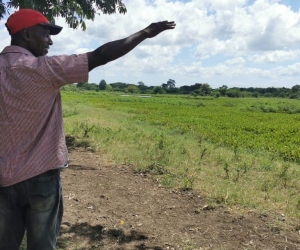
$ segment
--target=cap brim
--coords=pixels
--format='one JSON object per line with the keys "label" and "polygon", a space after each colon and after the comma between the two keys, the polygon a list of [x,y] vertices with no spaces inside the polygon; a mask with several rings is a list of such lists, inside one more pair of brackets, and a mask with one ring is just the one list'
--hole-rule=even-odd
{"label": "cap brim", "polygon": [[63,27],[53,24],[49,23],[41,23],[39,24],[47,27],[48,27],[50,31],[50,35],[56,35],[60,33]]}

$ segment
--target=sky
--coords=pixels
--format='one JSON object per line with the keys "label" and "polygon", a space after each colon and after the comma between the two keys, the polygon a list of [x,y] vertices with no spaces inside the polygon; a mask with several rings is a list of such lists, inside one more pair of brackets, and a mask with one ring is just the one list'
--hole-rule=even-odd
{"label": "sky", "polygon": [[[300,83],[300,0],[192,0],[188,1],[144,0],[125,0],[127,14],[97,15],[94,21],[86,21],[87,29],[83,32],[79,27],[76,31],[68,27],[63,19],[57,19],[55,23],[64,27],[60,34],[52,37],[54,43],[51,47],[48,55],[71,54],[77,54],[91,51],[108,42],[126,37],[146,27],[153,22],[167,20],[176,22],[176,28],[162,33],[154,38],[148,39],[143,42],[125,56],[91,71],[89,77],[89,83],[99,83],[103,78],[107,83],[120,82],[135,84],[141,81],[148,86],[159,86],[171,79],[175,80],[177,87],[199,83],[208,83],[213,89],[226,85],[230,87],[284,87],[289,88]],[[4,25],[6,18],[0,21],[0,50],[10,44],[10,38]]]}

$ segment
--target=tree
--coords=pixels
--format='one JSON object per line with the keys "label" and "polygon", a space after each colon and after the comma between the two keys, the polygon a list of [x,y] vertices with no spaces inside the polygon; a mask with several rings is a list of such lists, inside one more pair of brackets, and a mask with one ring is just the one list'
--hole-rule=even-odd
{"label": "tree", "polygon": [[176,84],[175,80],[171,79],[170,78],[167,82],[167,88],[170,89],[175,88],[175,82]]}
{"label": "tree", "polygon": [[98,85],[95,83],[88,83],[85,87],[86,90],[89,90],[98,91]]}
{"label": "tree", "polygon": [[292,93],[296,93],[300,92],[300,85],[294,85],[291,89]]}
{"label": "tree", "polygon": [[129,86],[125,88],[125,92],[128,93],[132,94],[136,93],[140,93],[140,89],[135,85],[131,84]]}
{"label": "tree", "polygon": [[161,87],[164,89],[167,89],[168,87],[169,86],[165,83],[162,83]]}
{"label": "tree", "polygon": [[223,85],[223,86],[219,88],[219,91],[223,97],[224,95],[225,97],[228,87],[227,85]]}
{"label": "tree", "polygon": [[155,94],[164,94],[165,93],[164,89],[160,86],[156,86],[156,88],[155,86],[152,93]]}
{"label": "tree", "polygon": [[194,91],[201,88],[202,84],[203,83],[195,83],[195,84],[190,86],[190,91]]}
{"label": "tree", "polygon": [[54,18],[61,16],[65,19],[69,27],[76,29],[80,25],[83,30],[86,30],[85,19],[90,20],[94,20],[95,16],[99,11],[105,14],[112,14],[117,12],[125,14],[127,10],[122,0],[91,0],[87,1],[81,0],[49,0],[45,1],[41,0],[12,0],[4,3],[4,0],[0,0],[0,19],[2,19],[5,14],[9,14],[12,12],[11,9],[20,9],[29,8],[37,10],[44,14],[50,22],[55,23]]}
{"label": "tree", "polygon": [[104,79],[102,79],[99,84],[99,90],[105,90],[106,88],[107,83],[106,82]]}
{"label": "tree", "polygon": [[179,88],[182,93],[185,94],[189,94],[189,93],[191,90],[191,86],[185,85],[183,86],[182,86]]}
{"label": "tree", "polygon": [[113,91],[123,91],[128,85],[128,84],[120,82],[115,82],[117,83],[110,83],[111,87],[115,90]]}
{"label": "tree", "polygon": [[291,88],[291,92],[289,94],[289,98],[294,99],[298,99],[300,95],[300,85],[295,85]]}
{"label": "tree", "polygon": [[92,90],[97,91],[98,89],[98,85],[95,83],[90,83],[78,82],[77,84],[77,88],[87,90]]}
{"label": "tree", "polygon": [[212,89],[209,84],[205,83],[201,85],[200,89],[199,89],[201,94],[205,96],[211,94],[212,90]]}
{"label": "tree", "polygon": [[161,87],[164,89],[170,89],[175,88],[175,82],[176,84],[175,80],[171,79],[170,79],[166,82],[168,83],[162,83]]}
{"label": "tree", "polygon": [[109,92],[113,91],[113,89],[111,85],[109,83],[108,85],[107,83],[106,88],[105,90]]}
{"label": "tree", "polygon": [[88,83],[82,82],[78,82],[77,84],[77,88],[85,88]]}
{"label": "tree", "polygon": [[145,82],[140,81],[136,84],[138,84],[138,88],[140,89],[141,93],[143,93],[143,94],[147,92],[148,87],[143,83]]}
{"label": "tree", "polygon": [[214,90],[213,92],[213,96],[216,98],[218,98],[222,95],[221,94],[218,90]]}
{"label": "tree", "polygon": [[69,84],[65,85],[62,87],[61,88],[62,91],[67,91],[78,92],[78,89],[76,85],[74,84]]}
{"label": "tree", "polygon": [[227,90],[226,95],[229,97],[233,98],[237,98],[241,97],[241,93],[239,89],[237,88],[234,88]]}

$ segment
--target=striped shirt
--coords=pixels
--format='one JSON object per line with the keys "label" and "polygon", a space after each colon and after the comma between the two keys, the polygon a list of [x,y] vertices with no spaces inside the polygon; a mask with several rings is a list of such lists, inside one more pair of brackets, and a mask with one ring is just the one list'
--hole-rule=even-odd
{"label": "striped shirt", "polygon": [[7,46],[0,54],[0,186],[9,186],[23,181],[47,171],[58,167],[67,164],[68,159],[63,126],[62,109],[60,91],[60,87],[66,84],[78,82],[87,82],[88,78],[88,65],[87,54],[54,56],[48,56],[36,57],[26,49],[16,46]]}

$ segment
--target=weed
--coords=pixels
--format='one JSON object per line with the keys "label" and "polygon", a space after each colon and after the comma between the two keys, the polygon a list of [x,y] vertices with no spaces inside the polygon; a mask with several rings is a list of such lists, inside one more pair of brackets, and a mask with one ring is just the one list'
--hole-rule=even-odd
{"label": "weed", "polygon": [[265,194],[264,196],[264,200],[268,200],[270,196],[270,192],[271,188],[270,182],[268,180],[264,180],[266,181],[263,181],[261,189],[264,193]]}
{"label": "weed", "polygon": [[82,130],[83,138],[87,138],[89,137],[89,133],[95,128],[95,125],[90,124],[86,121],[84,122],[80,122],[78,125],[81,130]]}
{"label": "weed", "polygon": [[204,148],[204,150],[203,148],[200,156],[201,161],[205,155],[207,151],[207,148]]}
{"label": "weed", "polygon": [[[300,198],[298,198],[297,205],[297,210],[300,211]],[[300,230],[300,229],[299,228],[299,230]]]}
{"label": "weed", "polygon": [[236,176],[234,180],[234,182],[238,182],[238,181],[240,177],[241,170],[238,166],[235,170],[236,170]]}
{"label": "weed", "polygon": [[224,162],[224,164],[223,168],[225,172],[226,176],[224,177],[227,179],[229,179],[229,164],[226,162]]}
{"label": "weed", "polygon": [[236,145],[238,144],[234,145],[234,150],[233,148],[234,153],[234,157],[237,161],[238,157],[238,145]]}
{"label": "weed", "polygon": [[154,162],[154,163],[146,167],[145,169],[141,170],[135,170],[135,172],[142,173],[142,174],[146,174],[159,175],[168,174],[169,172],[165,167],[161,165],[157,162]]}
{"label": "weed", "polygon": [[188,150],[183,146],[181,152],[182,155],[187,155],[188,154]]}
{"label": "weed", "polygon": [[91,142],[88,140],[84,139],[80,139],[76,141],[76,145],[77,147],[88,148],[92,148],[91,146]]}
{"label": "weed", "polygon": [[80,102],[75,102],[77,103],[73,103],[68,106],[64,106],[63,109],[63,117],[65,118],[77,115],[79,114],[79,111],[77,109],[77,104]]}
{"label": "weed", "polygon": [[64,108],[63,111],[63,116],[64,118],[69,117],[76,115],[80,114],[79,113],[77,109],[75,108],[77,107],[74,107],[70,109]]}
{"label": "weed", "polygon": [[67,248],[69,244],[67,243],[69,243],[67,239],[65,239],[59,238],[57,244],[56,250],[60,250],[67,249]]}
{"label": "weed", "polygon": [[193,189],[195,180],[196,180],[194,173],[192,173],[192,172],[188,166],[186,166],[184,170],[184,172],[181,177],[182,178],[183,186],[181,189],[184,191],[188,191]]}
{"label": "weed", "polygon": [[205,107],[206,105],[202,102],[200,102],[196,104],[196,107]]}
{"label": "weed", "polygon": [[269,162],[262,162],[262,164],[260,166],[261,170],[269,172],[273,170],[273,167],[271,163]]}
{"label": "weed", "polygon": [[158,142],[158,147],[161,151],[165,146],[165,138],[163,134],[162,135],[161,133],[160,138]]}
{"label": "weed", "polygon": [[283,184],[284,188],[287,188],[288,181],[290,180],[289,170],[290,166],[286,164],[285,164],[281,167],[278,177],[279,175],[279,178]]}
{"label": "weed", "polygon": [[177,186],[178,180],[179,179],[181,178],[177,175],[173,174],[170,174],[172,173],[164,175],[159,179],[156,180],[159,181],[163,186],[168,187],[172,187]]}
{"label": "weed", "polygon": [[20,250],[26,250],[27,248],[27,242],[26,231],[22,241],[20,248]]}
{"label": "weed", "polygon": [[235,103],[231,102],[227,102],[222,105],[225,107],[234,107],[237,105]]}
{"label": "weed", "polygon": [[251,165],[250,167],[247,162],[245,162],[240,166],[242,167],[240,167],[243,172],[241,173],[245,174],[251,169]]}
{"label": "weed", "polygon": [[201,147],[204,141],[203,137],[202,136],[198,136],[197,142],[198,140],[198,145]]}

